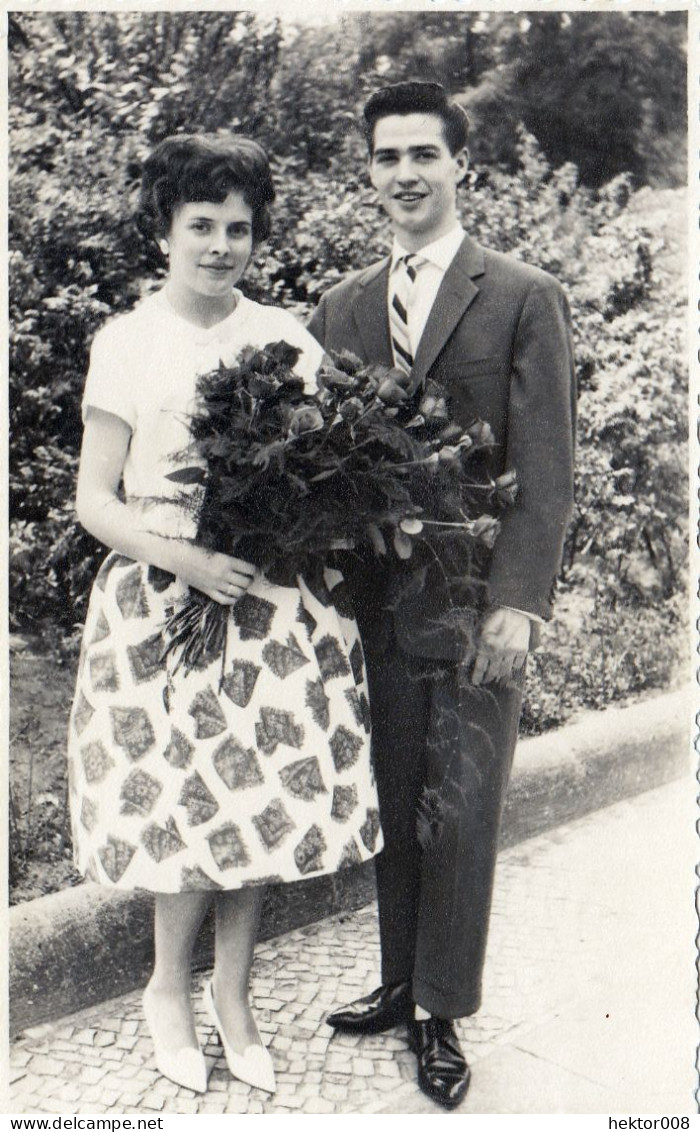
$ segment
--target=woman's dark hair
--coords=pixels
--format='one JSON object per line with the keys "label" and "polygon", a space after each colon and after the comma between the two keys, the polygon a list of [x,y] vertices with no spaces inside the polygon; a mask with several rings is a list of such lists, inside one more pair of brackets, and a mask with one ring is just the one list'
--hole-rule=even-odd
{"label": "woman's dark hair", "polygon": [[251,139],[241,136],[176,135],[165,139],[153,151],[144,163],[139,201],[136,219],[139,229],[147,236],[155,239],[168,236],[175,208],[182,203],[205,202],[222,203],[229,193],[239,191],[252,211],[252,239],[256,244],[268,237],[270,230],[270,205],[275,196],[268,159],[262,147]]}
{"label": "woman's dark hair", "polygon": [[364,108],[364,132],[370,155],[373,154],[375,124],[381,118],[393,115],[405,115],[419,113],[433,114],[441,118],[445,142],[453,156],[466,147],[469,128],[469,119],[465,110],[449,96],[441,84],[424,81],[406,81],[378,89],[371,95]]}

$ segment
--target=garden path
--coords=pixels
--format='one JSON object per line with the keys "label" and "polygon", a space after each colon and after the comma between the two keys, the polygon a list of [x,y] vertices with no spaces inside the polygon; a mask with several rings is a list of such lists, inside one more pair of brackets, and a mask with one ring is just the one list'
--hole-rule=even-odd
{"label": "garden path", "polygon": [[[482,1011],[458,1026],[473,1072],[472,1085],[460,1113],[583,1113],[694,1114],[696,1026],[694,965],[696,929],[693,864],[697,856],[693,783],[681,779],[537,836],[500,854]],[[323,1020],[330,1009],[372,989],[378,980],[378,940],[375,907],[336,916],[259,945],[253,971],[253,996],[261,1030],[272,1051],[279,1087],[273,1098],[230,1078],[210,1027],[199,1013],[199,1029],[212,1068],[207,1095],[199,1097],[164,1080],[155,1070],[138,994],[133,993],[26,1032],[11,1047],[11,1113],[91,1114],[244,1113],[439,1113],[415,1085],[415,1061],[400,1030],[369,1038],[334,1035]],[[197,1003],[203,976],[195,978]]]}

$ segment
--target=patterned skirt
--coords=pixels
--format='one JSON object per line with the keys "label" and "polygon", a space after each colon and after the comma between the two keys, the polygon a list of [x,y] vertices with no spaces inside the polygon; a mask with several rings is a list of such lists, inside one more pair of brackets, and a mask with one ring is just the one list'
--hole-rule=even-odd
{"label": "patterned skirt", "polygon": [[337,871],[370,858],[382,848],[375,783],[369,755],[369,711],[362,650],[355,622],[345,603],[346,588],[339,572],[325,568],[321,584],[274,585],[258,573],[246,595],[231,608],[225,655],[185,673],[172,652],[164,658],[163,623],[187,590],[175,576],[112,552],[104,562],[93,587],[86,623],[68,743],[73,842],[76,865],[87,878],[112,887],[163,892],[229,889],[258,884],[286,882]]}

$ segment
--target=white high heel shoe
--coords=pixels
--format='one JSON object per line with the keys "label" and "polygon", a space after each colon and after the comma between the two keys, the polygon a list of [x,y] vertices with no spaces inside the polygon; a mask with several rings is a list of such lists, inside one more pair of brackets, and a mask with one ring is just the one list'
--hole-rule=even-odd
{"label": "white high heel shoe", "polygon": [[145,1019],[153,1041],[155,1060],[158,1071],[165,1077],[177,1084],[200,1094],[207,1091],[207,1074],[206,1063],[203,1053],[199,1048],[187,1047],[175,1050],[168,1050],[163,1047],[158,1036],[154,1007],[148,988],[145,989],[142,1000]]}
{"label": "white high heel shoe", "polygon": [[247,1046],[243,1054],[236,1053],[228,1043],[214,1003],[212,982],[208,981],[203,988],[203,1003],[212,1024],[218,1032],[223,1047],[226,1060],[231,1075],[244,1082],[271,1093],[276,1092],[276,1084],[272,1060],[268,1051],[262,1043]]}

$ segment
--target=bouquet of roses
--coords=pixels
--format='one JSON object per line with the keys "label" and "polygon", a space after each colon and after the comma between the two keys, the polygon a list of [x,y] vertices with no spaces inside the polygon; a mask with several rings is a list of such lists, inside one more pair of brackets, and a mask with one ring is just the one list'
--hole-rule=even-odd
{"label": "bouquet of roses", "polygon": [[[196,504],[183,494],[183,506],[196,507],[198,545],[248,560],[279,584],[294,584],[295,575],[316,576],[331,552],[341,545],[397,557],[407,566],[420,559],[419,547],[433,555],[439,543],[459,542],[462,564],[493,545],[499,529],[498,511],[516,498],[515,473],[492,479],[485,456],[495,443],[489,425],[477,419],[464,430],[450,420],[444,395],[432,384],[412,395],[407,392],[408,376],[403,370],[363,362],[349,353],[334,354],[319,368],[317,393],[306,393],[302,379],[292,370],[300,352],[283,341],[258,349],[246,348],[235,367],[223,364],[197,381],[197,407],[188,424],[198,465],[181,467],[167,477],[176,483],[201,486]],[[186,669],[222,653],[230,609],[191,589],[189,599],[167,622],[168,650],[181,646]]]}

